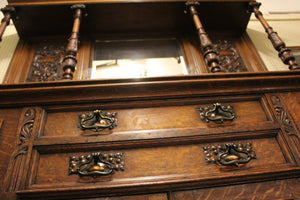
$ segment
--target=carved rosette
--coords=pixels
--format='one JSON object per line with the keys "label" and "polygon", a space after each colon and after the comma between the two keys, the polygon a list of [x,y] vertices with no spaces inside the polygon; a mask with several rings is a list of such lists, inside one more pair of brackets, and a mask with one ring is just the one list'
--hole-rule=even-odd
{"label": "carved rosette", "polygon": [[255,159],[256,155],[252,145],[252,143],[243,144],[239,143],[240,144],[228,143],[230,144],[226,144],[207,146],[203,147],[203,150],[205,155],[205,159],[209,162],[210,162],[214,163],[218,165],[229,166],[238,166],[242,164],[248,163],[251,159]]}
{"label": "carved rosette", "polygon": [[62,67],[62,63],[64,55],[64,45],[62,44],[43,44],[45,45],[38,46],[36,49],[33,59],[26,81],[29,82],[37,82],[54,81],[59,80],[61,79]]}
{"label": "carved rosette", "polygon": [[124,168],[125,160],[124,162],[125,157],[124,153],[103,153],[97,152],[99,153],[92,153],[87,155],[75,156],[71,156],[69,160],[69,175],[76,174],[80,176],[90,176],[95,177],[112,174],[115,171],[124,170]]}
{"label": "carved rosette", "polygon": [[94,111],[87,114],[83,114],[79,115],[79,125],[82,130],[87,130],[85,129],[91,130],[97,132],[101,131],[107,128],[110,129],[112,129],[116,127],[117,125],[117,113],[115,112],[108,112],[101,110],[94,110]]}
{"label": "carved rosette", "polygon": [[244,72],[248,71],[248,70],[243,61],[234,43],[234,41],[228,40],[220,39],[216,41],[214,41],[214,48],[218,53],[219,59],[219,63],[222,69],[222,71],[227,72]]}

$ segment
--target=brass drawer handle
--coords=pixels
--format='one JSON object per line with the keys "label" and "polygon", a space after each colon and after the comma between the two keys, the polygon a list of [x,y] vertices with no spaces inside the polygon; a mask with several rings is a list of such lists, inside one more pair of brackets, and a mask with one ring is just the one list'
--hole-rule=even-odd
{"label": "brass drawer handle", "polygon": [[94,110],[94,111],[87,114],[83,114],[79,115],[79,120],[80,128],[83,130],[89,129],[90,130],[97,132],[101,131],[107,128],[112,129],[116,127],[117,125],[117,113],[115,112],[108,112],[101,110]]}
{"label": "brass drawer handle", "polygon": [[208,123],[211,121],[212,121],[219,124],[224,122],[225,121],[234,121],[232,120],[236,119],[236,114],[234,110],[233,106],[224,106],[219,103],[215,103],[211,106],[200,108],[202,107],[196,108],[198,111],[200,115],[201,120]]}
{"label": "brass drawer handle", "polygon": [[115,171],[124,170],[124,161],[125,157],[124,153],[102,153],[99,152],[90,154],[86,155],[76,156],[71,156],[69,160],[69,175],[76,174],[80,176],[90,176],[95,177],[112,174]]}
{"label": "brass drawer handle", "polygon": [[207,146],[203,147],[205,158],[208,162],[212,162],[218,165],[229,166],[238,166],[242,164],[248,163],[251,159],[255,159],[256,155],[252,145],[252,143],[242,144],[237,144],[232,143],[228,144],[224,144],[215,146]]}

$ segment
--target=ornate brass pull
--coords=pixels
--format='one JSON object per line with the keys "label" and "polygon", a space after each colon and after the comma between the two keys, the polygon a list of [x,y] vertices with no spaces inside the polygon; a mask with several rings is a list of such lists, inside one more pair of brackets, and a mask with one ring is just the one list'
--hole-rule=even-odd
{"label": "ornate brass pull", "polygon": [[205,158],[208,162],[213,162],[219,165],[228,166],[239,166],[237,165],[248,163],[251,159],[255,159],[256,155],[251,143],[243,144],[235,144],[231,143],[229,144],[224,144],[216,146],[209,146],[203,147]]}
{"label": "ornate brass pull", "polygon": [[211,106],[200,108],[202,107],[196,108],[198,111],[200,115],[201,120],[208,123],[211,121],[215,122],[216,123],[222,123],[225,121],[232,121],[236,118],[236,114],[234,110],[233,106],[223,106],[219,103],[215,103]]}
{"label": "ornate brass pull", "polygon": [[106,128],[112,129],[117,126],[117,117],[116,119],[117,113],[115,112],[107,112],[100,110],[94,110],[94,111],[86,115],[87,114],[83,114],[79,115],[79,119],[80,127],[82,130],[88,129],[97,132],[104,130]]}
{"label": "ornate brass pull", "polygon": [[69,162],[69,175],[76,174],[80,176],[90,176],[95,177],[112,174],[114,170],[118,171],[119,170],[124,170],[124,157],[125,157],[123,153],[101,153],[97,152],[99,153],[94,153],[86,155],[78,156],[71,156]]}

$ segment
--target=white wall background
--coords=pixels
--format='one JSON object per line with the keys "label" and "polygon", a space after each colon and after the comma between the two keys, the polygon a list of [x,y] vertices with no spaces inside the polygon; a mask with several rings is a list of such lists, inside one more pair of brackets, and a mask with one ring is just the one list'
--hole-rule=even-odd
{"label": "white wall background", "polygon": [[262,13],[284,13],[289,12],[291,13],[296,12],[300,13],[300,0],[257,0],[257,1],[262,3],[262,5],[260,9]]}

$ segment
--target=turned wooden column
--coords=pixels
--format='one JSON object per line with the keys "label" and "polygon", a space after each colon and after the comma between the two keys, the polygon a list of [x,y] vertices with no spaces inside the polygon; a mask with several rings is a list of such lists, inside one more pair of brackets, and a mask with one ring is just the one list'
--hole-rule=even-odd
{"label": "turned wooden column", "polygon": [[186,2],[187,9],[192,17],[196,28],[198,32],[199,39],[200,41],[201,47],[203,51],[206,62],[210,68],[210,71],[213,73],[218,72],[222,72],[221,67],[220,68],[217,52],[214,50],[213,45],[213,44],[209,38],[207,33],[206,33],[200,20],[195,6],[199,5],[199,3],[197,2]]}
{"label": "turned wooden column", "polygon": [[249,3],[249,7],[250,11],[254,13],[256,18],[260,21],[265,30],[268,35],[268,37],[272,43],[274,48],[278,51],[278,55],[285,64],[289,65],[289,69],[292,70],[296,70],[300,69],[300,68],[296,62],[294,57],[290,49],[286,48],[286,45],[278,35],[277,32],[274,32],[273,28],[270,26],[269,25],[264,18],[262,13],[259,10],[261,3],[255,2],[257,1],[253,1]]}
{"label": "turned wooden column", "polygon": [[0,32],[0,41],[2,41],[2,37],[4,33],[6,28],[10,23],[11,16],[12,16],[15,11],[15,8],[10,6],[6,6],[6,7],[1,9],[1,12],[2,10],[4,16],[2,20],[1,19]]}
{"label": "turned wooden column", "polygon": [[68,43],[66,47],[66,55],[63,61],[63,71],[62,79],[67,79],[72,80],[73,78],[73,73],[74,73],[77,62],[77,61],[76,57],[78,52],[79,34],[80,23],[83,13],[82,15],[84,8],[85,10],[85,5],[81,4],[76,4],[71,6],[71,9],[74,10],[74,22],[72,31],[71,35],[68,40]]}

